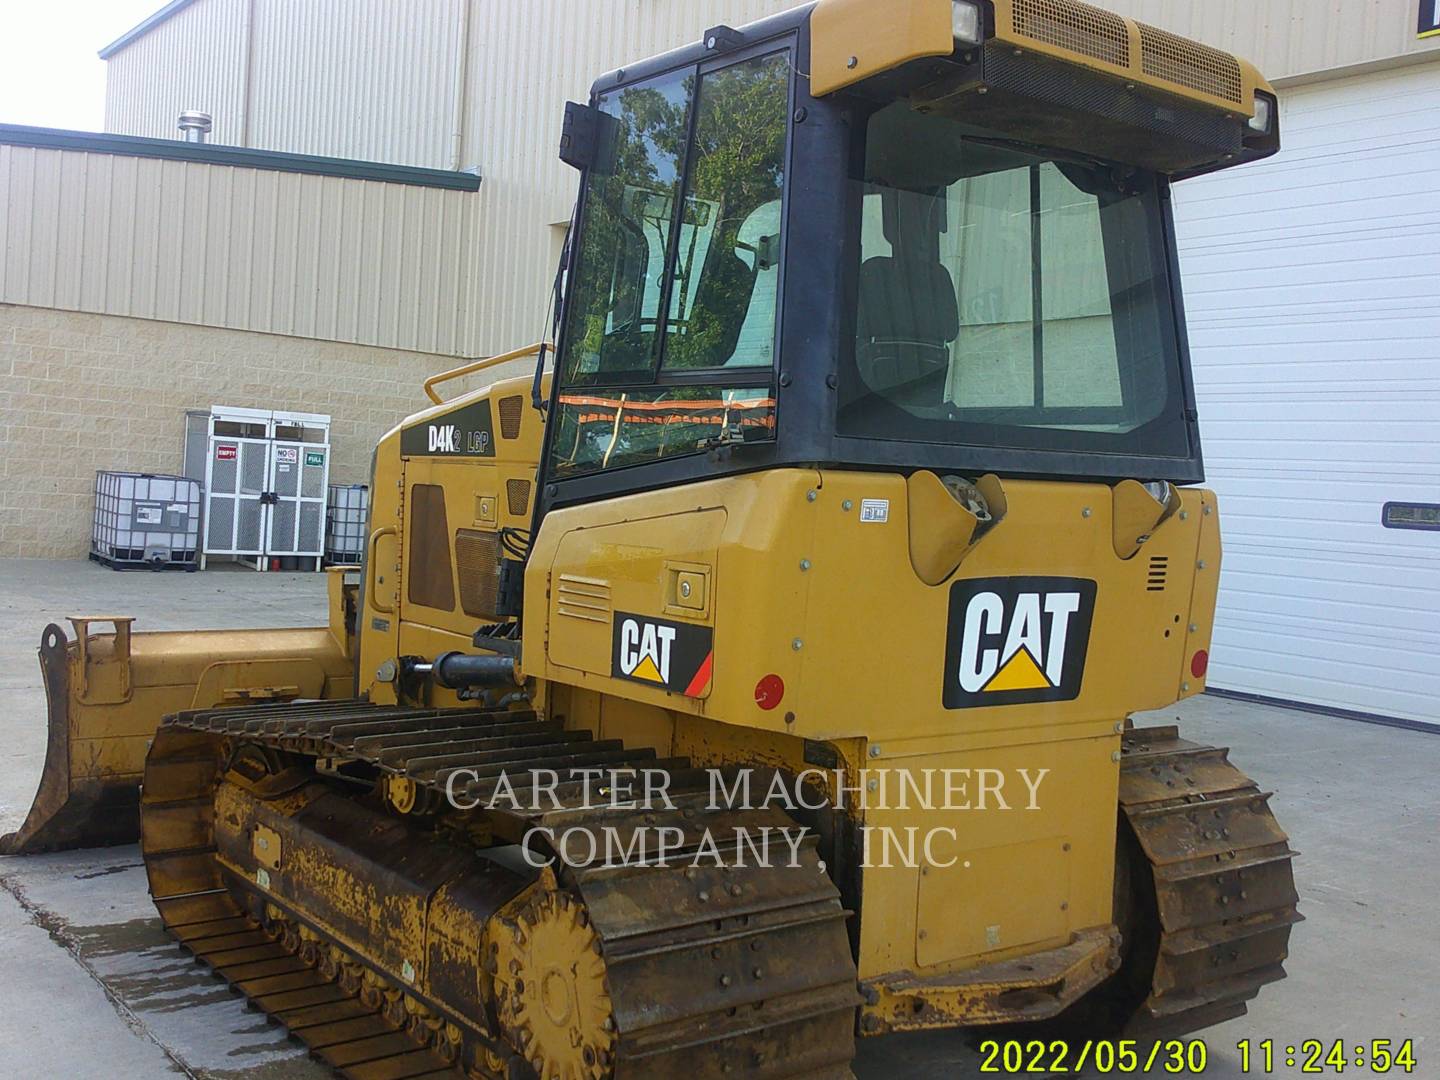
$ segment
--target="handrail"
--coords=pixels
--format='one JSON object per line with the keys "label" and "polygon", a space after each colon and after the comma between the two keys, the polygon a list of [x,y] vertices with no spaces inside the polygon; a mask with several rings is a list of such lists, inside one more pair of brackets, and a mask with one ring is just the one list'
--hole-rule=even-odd
{"label": "handrail", "polygon": [[446,402],[435,392],[434,387],[442,383],[474,373],[502,363],[523,358],[529,355],[537,354],[542,349],[553,348],[548,343],[540,342],[507,353],[480,359],[430,377],[424,382],[423,387],[426,394],[434,404],[441,405]]}

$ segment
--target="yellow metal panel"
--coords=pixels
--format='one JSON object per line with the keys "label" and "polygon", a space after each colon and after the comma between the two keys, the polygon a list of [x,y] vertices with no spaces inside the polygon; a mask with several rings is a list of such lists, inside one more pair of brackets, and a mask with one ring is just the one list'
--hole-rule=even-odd
{"label": "yellow metal panel", "polygon": [[1145,85],[1212,107],[1246,116],[1253,115],[1255,89],[1268,88],[1255,69],[1231,53],[1075,0],[994,0],[996,41],[1022,50],[1036,52],[1124,79],[1127,83]]}
{"label": "yellow metal panel", "polygon": [[[1216,496],[1211,491],[1185,491],[1184,513],[1201,521],[1194,573],[1194,590],[1190,604],[1182,656],[1179,697],[1189,697],[1202,693],[1205,687],[1218,592],[1222,553]],[[1195,675],[1194,658],[1201,651],[1206,652],[1206,663],[1200,675]]]}
{"label": "yellow metal panel", "polygon": [[820,97],[919,58],[949,55],[954,51],[951,0],[893,0],[882,5],[869,0],[819,0],[811,14],[811,93]]}

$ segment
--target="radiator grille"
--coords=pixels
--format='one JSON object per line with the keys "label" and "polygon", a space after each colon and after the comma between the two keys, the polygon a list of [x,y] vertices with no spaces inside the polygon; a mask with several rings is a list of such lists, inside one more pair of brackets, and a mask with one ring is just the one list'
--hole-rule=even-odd
{"label": "radiator grille", "polygon": [[1152,556],[1149,561],[1147,581],[1147,591],[1160,592],[1166,589],[1168,577],[1168,556]]}
{"label": "radiator grille", "polygon": [[524,480],[511,479],[506,481],[506,488],[508,511],[511,516],[524,516],[528,510],[531,488],[531,482]]}
{"label": "radiator grille", "polygon": [[1128,67],[1130,63],[1130,40],[1125,20],[1110,12],[1084,4],[1059,0],[1013,0],[1012,15],[1015,32],[1021,35],[1120,67]]}
{"label": "radiator grille", "polygon": [[1144,24],[1139,24],[1142,47],[1142,66],[1145,74],[1184,86],[1192,90],[1231,102],[1238,106],[1243,104],[1241,68],[1235,57],[1229,54]]}
{"label": "radiator grille", "polygon": [[500,554],[498,533],[465,529],[456,532],[455,549],[461,608],[467,616],[483,619],[494,619],[497,602],[498,574]]}
{"label": "radiator grille", "polygon": [[611,615],[611,603],[610,586],[606,580],[584,578],[575,575],[561,574],[558,580],[556,595],[557,613],[586,621],[609,624]]}
{"label": "radiator grille", "polygon": [[524,404],[521,396],[515,395],[500,399],[498,403],[498,411],[502,438],[512,440],[519,437]]}

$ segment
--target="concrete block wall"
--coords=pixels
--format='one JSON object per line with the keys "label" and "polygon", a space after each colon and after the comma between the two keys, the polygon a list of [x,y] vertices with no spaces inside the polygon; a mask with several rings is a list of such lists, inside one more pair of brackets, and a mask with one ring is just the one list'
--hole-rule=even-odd
{"label": "concrete block wall", "polygon": [[262,408],[287,408],[332,415],[332,481],[344,483],[366,482],[374,443],[404,417],[429,405],[420,387],[427,376],[460,363],[453,357],[211,327],[0,303],[0,557],[82,557],[87,553],[92,522],[94,473],[102,469],[175,473],[181,468],[184,411],[218,404]]}

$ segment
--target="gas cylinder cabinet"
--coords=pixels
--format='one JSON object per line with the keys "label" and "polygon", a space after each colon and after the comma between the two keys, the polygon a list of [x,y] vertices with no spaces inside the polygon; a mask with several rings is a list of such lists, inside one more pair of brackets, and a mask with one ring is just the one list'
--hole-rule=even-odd
{"label": "gas cylinder cabinet", "polygon": [[325,538],[325,513],[330,461],[329,415],[221,406],[187,412],[183,473],[205,484],[205,525],[201,567],[211,557],[243,562],[258,569],[320,570]]}

